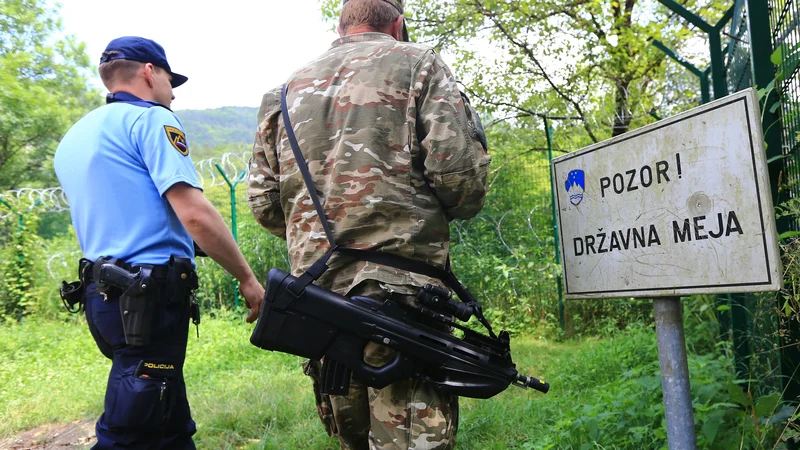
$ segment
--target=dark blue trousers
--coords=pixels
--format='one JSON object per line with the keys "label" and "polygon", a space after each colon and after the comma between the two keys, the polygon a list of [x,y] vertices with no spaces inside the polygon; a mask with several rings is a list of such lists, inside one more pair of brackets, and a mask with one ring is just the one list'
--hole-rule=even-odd
{"label": "dark blue trousers", "polygon": [[197,431],[191,416],[183,375],[183,367],[187,344],[190,309],[188,301],[170,303],[159,301],[154,316],[152,344],[145,346],[128,346],[125,342],[118,296],[109,296],[107,301],[95,289],[93,283],[87,285],[85,311],[90,330],[101,352],[112,361],[105,397],[104,412],[96,423],[97,444],[92,449],[196,449],[191,436]]}

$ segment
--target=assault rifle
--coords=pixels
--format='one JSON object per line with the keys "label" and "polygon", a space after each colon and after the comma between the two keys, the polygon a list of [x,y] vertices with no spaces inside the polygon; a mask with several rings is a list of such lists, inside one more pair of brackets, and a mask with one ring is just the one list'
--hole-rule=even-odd
{"label": "assault rifle", "polygon": [[[368,386],[382,388],[398,380],[413,377],[432,383],[441,391],[464,397],[489,398],[503,391],[510,385],[547,392],[550,385],[538,379],[519,375],[511,358],[508,333],[502,330],[497,337],[486,336],[459,324],[447,316],[454,315],[461,320],[468,320],[475,312],[475,306],[454,302],[447,290],[429,285],[422,289],[418,297],[423,306],[419,310],[388,300],[383,301],[357,296],[348,298],[311,284],[297,293],[298,278],[276,268],[268,272],[265,300],[257,325],[250,339],[251,343],[259,348],[288,353],[316,360],[324,358],[321,381],[321,392],[325,394],[346,395],[351,374]],[[374,367],[363,362],[363,352],[368,341],[383,344],[395,350],[395,358],[384,366]],[[427,324],[426,320],[457,328],[463,332],[462,339]]]}
{"label": "assault rifle", "polygon": [[[323,359],[320,390],[323,394],[346,395],[352,375],[369,387],[382,388],[396,381],[412,377],[431,382],[441,391],[464,397],[489,398],[503,391],[510,385],[547,392],[550,385],[538,379],[519,374],[511,358],[508,332],[502,331],[496,336],[482,313],[480,305],[458,281],[449,268],[443,269],[422,262],[387,253],[339,247],[336,243],[293,130],[286,105],[286,84],[281,97],[284,126],[298,166],[330,244],[330,250],[298,278],[277,268],[268,272],[265,297],[259,319],[250,339],[252,344],[263,349],[283,352],[317,360]],[[383,301],[357,296],[348,298],[312,284],[328,269],[327,262],[336,251],[349,257],[437,278],[455,292],[462,303],[453,301],[449,290],[430,285],[425,286],[417,296],[422,306],[419,310],[389,300]],[[380,367],[375,367],[363,362],[364,348],[369,341],[385,345],[395,350],[395,359]],[[488,331],[489,337],[457,323],[454,318],[467,322],[474,315]],[[458,328],[464,334],[461,339],[443,329]]]}

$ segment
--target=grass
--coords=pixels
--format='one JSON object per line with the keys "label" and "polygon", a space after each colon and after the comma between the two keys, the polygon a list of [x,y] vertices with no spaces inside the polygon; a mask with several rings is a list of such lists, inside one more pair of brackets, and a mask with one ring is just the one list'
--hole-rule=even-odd
{"label": "grass", "polygon": [[[605,339],[556,343],[529,336],[512,338],[514,360],[522,373],[541,377],[552,383],[551,393],[544,395],[511,387],[490,400],[461,399],[458,449],[661,448],[665,443],[655,336],[652,330],[642,328]],[[195,439],[199,448],[283,449],[288,448],[337,449],[338,442],[326,435],[314,408],[310,380],[302,374],[299,357],[260,350],[248,343],[252,327],[239,318],[205,318],[201,325],[199,341],[191,330],[185,373],[193,415],[199,428]],[[101,414],[106,375],[110,364],[95,347],[85,324],[29,321],[21,325],[0,325],[0,438],[43,424],[94,418]],[[696,408],[725,389],[727,359],[711,355],[690,358],[690,372],[701,382],[694,384]],[[698,435],[703,424],[702,412],[698,417]]]}

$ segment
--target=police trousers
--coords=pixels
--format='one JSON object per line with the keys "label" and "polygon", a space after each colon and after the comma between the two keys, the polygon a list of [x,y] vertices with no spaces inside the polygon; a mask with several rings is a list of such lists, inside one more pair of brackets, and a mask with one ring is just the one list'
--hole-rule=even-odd
{"label": "police trousers", "polygon": [[[448,450],[454,448],[458,422],[458,397],[440,392],[429,383],[412,378],[396,382],[382,389],[368,387],[356,379],[352,378],[347,396],[324,396],[316,392],[318,413],[330,435],[339,438],[341,450]],[[415,297],[388,293],[382,290],[377,281],[369,280],[361,283],[347,294],[351,296],[358,295],[374,298],[388,298],[410,305],[418,305]],[[370,365],[379,367],[394,360],[394,351],[388,347],[370,342],[365,348],[364,359]],[[305,363],[305,372],[313,378],[318,375],[319,362],[310,361]],[[318,391],[318,384],[316,379],[313,387]]]}
{"label": "police trousers", "polygon": [[104,411],[96,423],[97,444],[92,449],[195,449],[192,437],[197,428],[191,417],[183,376],[183,367],[185,358],[190,317],[190,303],[187,299],[170,303],[158,301],[154,315],[152,344],[143,346],[129,346],[125,342],[118,295],[109,295],[107,300],[95,290],[94,282],[86,287],[85,301],[85,311],[90,331],[100,351],[112,361],[105,394]]}

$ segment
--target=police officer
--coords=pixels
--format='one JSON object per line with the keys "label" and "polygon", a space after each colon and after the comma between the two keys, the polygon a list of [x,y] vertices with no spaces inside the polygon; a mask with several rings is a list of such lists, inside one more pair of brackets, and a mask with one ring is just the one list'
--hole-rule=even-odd
{"label": "police officer", "polygon": [[197,287],[194,269],[195,244],[240,282],[242,292],[251,309],[247,322],[256,319],[265,291],[238,249],[226,224],[202,192],[181,122],[170,109],[174,88],[186,82],[188,78],[172,71],[162,47],[152,40],[128,36],[112,40],[102,54],[98,71],[108,91],[107,104],[87,114],[70,129],[58,146],[54,163],[56,173],[70,204],[72,222],[83,253],[81,276],[85,290],[85,310],[89,328],[100,350],[113,361],[107,384],[104,412],[96,423],[97,448],[178,449],[194,448],[192,437],[196,430],[187,399],[183,373],[193,290]]}
{"label": "police officer", "polygon": [[[288,113],[326,215],[318,218],[287,139],[280,104],[282,86],[264,95],[258,115],[259,124],[250,169],[249,205],[255,218],[270,232],[287,240],[292,275],[299,276],[330,249],[321,221],[328,220],[338,245],[397,254],[444,268],[449,256],[449,220],[473,218],[484,205],[489,157],[481,125],[442,58],[429,47],[407,42],[402,0],[345,0],[339,21],[340,37],[325,54],[297,70],[287,82]],[[450,449],[455,443],[458,398],[438,392],[432,385],[418,380],[403,380],[381,389],[368,388],[354,379],[347,396],[322,396],[317,391],[318,411],[329,433],[338,436],[342,449]],[[315,284],[343,295],[362,295],[417,305],[415,294],[427,283],[441,285],[440,281],[378,264],[354,260],[334,252],[328,269]],[[365,351],[365,362],[379,367],[394,358],[390,348],[369,342]],[[318,375],[312,360],[304,368],[313,377]]]}

